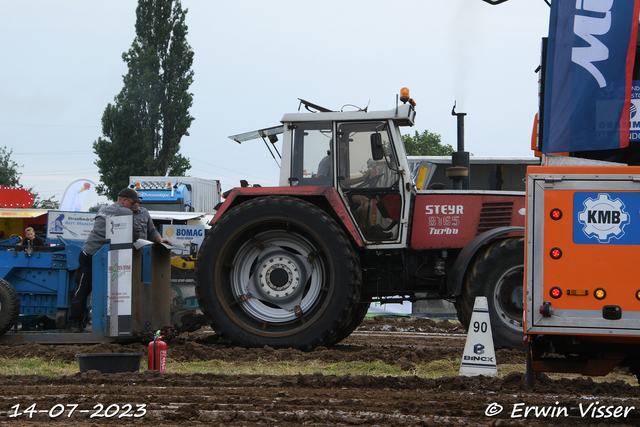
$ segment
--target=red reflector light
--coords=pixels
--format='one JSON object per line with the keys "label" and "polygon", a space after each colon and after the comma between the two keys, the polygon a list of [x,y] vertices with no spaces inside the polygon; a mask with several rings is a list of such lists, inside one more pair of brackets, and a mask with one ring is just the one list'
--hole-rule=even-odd
{"label": "red reflector light", "polygon": [[550,295],[551,297],[556,299],[560,297],[562,294],[562,290],[558,287],[552,287],[550,291]]}
{"label": "red reflector light", "polygon": [[550,317],[554,315],[554,308],[549,301],[545,301],[541,307],[540,305],[540,314],[541,314],[545,317]]}
{"label": "red reflector light", "polygon": [[556,220],[558,220],[562,218],[562,214],[563,215],[561,210],[556,208],[557,209],[553,209],[550,211],[550,215],[551,219]]}
{"label": "red reflector light", "polygon": [[550,255],[552,259],[556,260],[562,257],[562,252],[560,248],[552,248],[550,252]]}

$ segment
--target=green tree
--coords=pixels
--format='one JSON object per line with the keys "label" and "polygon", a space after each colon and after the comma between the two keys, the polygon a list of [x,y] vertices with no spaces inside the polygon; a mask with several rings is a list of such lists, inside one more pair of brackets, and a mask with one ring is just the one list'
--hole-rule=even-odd
{"label": "green tree", "polygon": [[60,202],[54,199],[55,196],[52,196],[46,199],[41,199],[39,195],[31,190],[30,190],[34,196],[34,205],[31,207],[34,209],[59,209]]}
{"label": "green tree", "polygon": [[0,186],[17,187],[22,187],[19,182],[20,175],[17,170],[18,167],[21,167],[16,162],[11,159],[11,155],[14,149],[8,150],[6,146],[0,149]]}
{"label": "green tree", "polygon": [[450,156],[454,151],[453,147],[448,144],[442,144],[440,135],[426,130],[421,134],[416,130],[413,137],[409,135],[403,135],[403,140],[407,154],[410,156]]}
{"label": "green tree", "polygon": [[97,186],[97,192],[115,201],[118,192],[128,184],[128,177],[132,175],[170,176],[183,176],[191,166],[188,159],[179,154],[181,137],[188,135],[188,129],[194,119],[188,112],[193,102],[193,94],[188,91],[193,81],[192,63],[194,54],[186,39],[188,28],[185,22],[187,9],[183,10],[179,0],[139,0],[136,12],[136,36],[130,49],[121,56],[128,67],[128,72],[123,78],[124,87],[114,100],[114,104],[108,104],[102,116],[102,136],[94,142],[93,148],[98,158],[95,163],[99,170],[102,184]]}

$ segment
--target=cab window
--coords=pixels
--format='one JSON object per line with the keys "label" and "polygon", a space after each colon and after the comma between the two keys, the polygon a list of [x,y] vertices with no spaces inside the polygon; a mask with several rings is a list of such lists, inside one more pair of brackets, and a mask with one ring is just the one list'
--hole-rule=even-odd
{"label": "cab window", "polygon": [[291,185],[313,186],[328,185],[333,185],[332,146],[332,140],[331,122],[310,122],[306,123],[297,123],[293,133],[293,144],[291,168]]}

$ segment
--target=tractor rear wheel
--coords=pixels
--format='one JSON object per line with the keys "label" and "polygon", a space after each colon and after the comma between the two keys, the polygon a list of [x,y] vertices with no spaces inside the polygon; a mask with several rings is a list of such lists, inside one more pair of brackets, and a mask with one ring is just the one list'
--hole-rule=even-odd
{"label": "tractor rear wheel", "polygon": [[208,233],[198,259],[196,291],[201,309],[214,329],[229,341],[247,347],[261,347],[266,345],[276,348],[290,347],[307,350],[334,342],[353,315],[359,295],[361,276],[358,258],[344,232],[330,216],[313,204],[289,196],[268,196],[249,200],[235,207],[218,220]]}
{"label": "tractor rear wheel", "polygon": [[7,281],[3,279],[0,279],[0,335],[4,334],[13,327],[17,320],[20,312],[20,300],[17,292],[13,286]]}
{"label": "tractor rear wheel", "polygon": [[486,296],[488,303],[493,339],[495,348],[510,348],[524,351],[523,340],[524,333],[522,321],[524,302],[523,288],[524,272],[524,237],[503,239],[490,244],[479,253],[466,275],[466,282],[461,294],[457,297],[456,306],[459,320],[468,330],[476,296]]}

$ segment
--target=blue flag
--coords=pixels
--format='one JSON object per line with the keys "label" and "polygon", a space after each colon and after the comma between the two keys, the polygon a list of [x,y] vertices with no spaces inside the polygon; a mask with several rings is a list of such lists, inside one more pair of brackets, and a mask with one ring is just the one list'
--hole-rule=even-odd
{"label": "blue flag", "polygon": [[545,76],[544,103],[543,153],[552,153],[612,149],[629,146],[630,101],[640,5],[640,0],[553,0],[551,8],[549,36]]}

